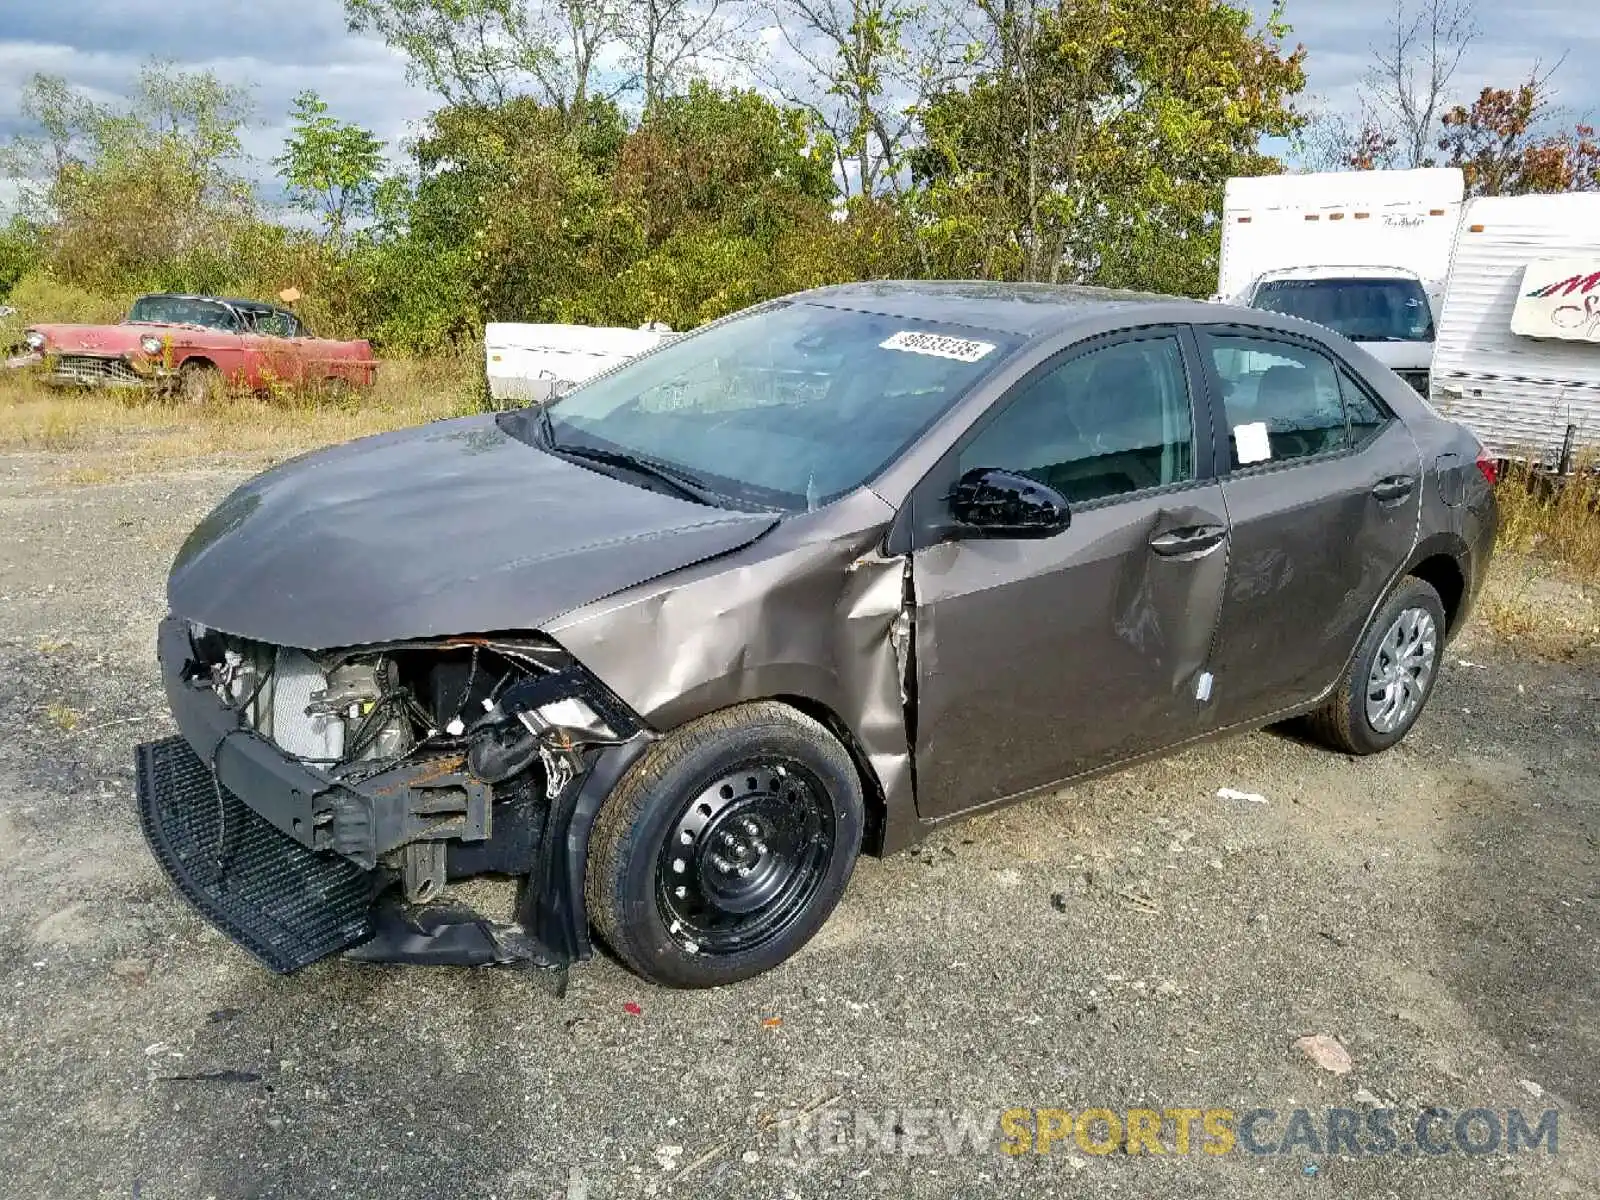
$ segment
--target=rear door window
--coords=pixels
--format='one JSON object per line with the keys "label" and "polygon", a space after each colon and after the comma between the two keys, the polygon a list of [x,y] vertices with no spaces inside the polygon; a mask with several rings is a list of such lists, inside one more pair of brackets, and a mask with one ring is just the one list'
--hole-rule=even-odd
{"label": "rear door window", "polygon": [[1220,385],[1232,471],[1339,453],[1357,446],[1387,418],[1372,399],[1327,356],[1306,346],[1261,336],[1204,333],[1201,337]]}

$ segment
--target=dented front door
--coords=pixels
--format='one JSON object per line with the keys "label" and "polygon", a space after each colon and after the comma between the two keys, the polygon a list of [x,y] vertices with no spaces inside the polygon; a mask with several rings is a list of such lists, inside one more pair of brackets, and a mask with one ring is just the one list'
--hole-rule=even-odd
{"label": "dented front door", "polygon": [[1069,530],[1043,541],[946,541],[914,555],[916,677],[915,756],[919,812],[926,820],[1002,799],[1204,731],[1196,687],[1209,653],[1225,577],[1224,539],[1174,553],[1172,548],[1197,529],[1226,527],[1220,489],[1213,483],[1170,495],[1140,498],[1076,514]]}
{"label": "dented front door", "polygon": [[[1200,733],[1206,709],[1195,697],[1207,664],[1226,575],[1228,526],[1220,488],[1212,479],[1211,438],[1193,436],[1210,418],[1196,403],[1198,368],[1193,343],[1180,328],[1149,327],[1091,340],[1044,362],[979,419],[913,494],[914,690],[910,712],[919,814],[932,819],[1025,792]],[[1072,507],[1070,527],[1045,538],[978,537],[951,524],[948,484],[969,471],[995,468],[1020,473],[1060,492]]]}

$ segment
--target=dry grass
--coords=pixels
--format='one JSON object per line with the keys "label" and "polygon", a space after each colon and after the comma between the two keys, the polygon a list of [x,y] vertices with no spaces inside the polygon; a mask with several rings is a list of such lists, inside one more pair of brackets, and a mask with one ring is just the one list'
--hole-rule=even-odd
{"label": "dry grass", "polygon": [[1580,583],[1542,559],[1511,553],[1501,553],[1495,561],[1478,604],[1476,620],[1517,651],[1550,660],[1571,660],[1600,654],[1600,585]]}
{"label": "dry grass", "polygon": [[52,701],[46,705],[45,715],[50,724],[62,732],[71,732],[77,728],[81,720],[82,714],[72,707],[56,701]]}
{"label": "dry grass", "polygon": [[113,393],[58,391],[24,378],[0,380],[0,450],[35,450],[61,454],[70,461],[60,478],[87,486],[169,469],[225,461],[235,464],[271,461],[307,449],[478,410],[475,362],[464,359],[384,362],[373,390],[341,405],[293,395],[266,399],[240,394],[218,404],[191,408],[174,402],[131,401]]}
{"label": "dry grass", "polygon": [[1568,659],[1600,652],[1600,474],[1590,460],[1559,483],[1515,466],[1496,488],[1500,509],[1499,555],[1479,605],[1480,618],[1499,638],[1529,653],[1549,659]]}
{"label": "dry grass", "polygon": [[1581,464],[1557,486],[1547,477],[1532,476],[1523,468],[1515,466],[1497,488],[1501,520],[1500,547],[1509,552],[1533,555],[1556,566],[1580,583],[1600,585],[1600,463],[1591,460]]}

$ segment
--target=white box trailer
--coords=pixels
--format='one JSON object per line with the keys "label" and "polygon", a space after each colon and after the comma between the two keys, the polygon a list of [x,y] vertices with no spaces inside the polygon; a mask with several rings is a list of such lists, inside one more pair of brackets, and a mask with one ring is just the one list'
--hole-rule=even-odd
{"label": "white box trailer", "polygon": [[490,393],[495,401],[541,402],[563,389],[584,381],[653,348],[676,335],[660,324],[639,329],[558,324],[491,322],[485,326],[485,362]]}
{"label": "white box trailer", "polygon": [[1424,393],[1433,349],[1434,325],[1464,194],[1463,173],[1450,167],[1413,170],[1334,172],[1232,178],[1225,187],[1218,299],[1314,320],[1350,337]]}
{"label": "white box trailer", "polygon": [[1470,426],[1493,455],[1555,466],[1569,437],[1575,448],[1600,450],[1600,193],[1475,198],[1465,206],[1439,324],[1430,398],[1436,409]]}

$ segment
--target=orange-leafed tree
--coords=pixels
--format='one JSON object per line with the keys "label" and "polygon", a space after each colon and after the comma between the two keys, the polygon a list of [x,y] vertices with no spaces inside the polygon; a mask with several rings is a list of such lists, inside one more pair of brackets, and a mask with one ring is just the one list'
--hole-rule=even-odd
{"label": "orange-leafed tree", "polygon": [[1461,168],[1469,195],[1506,195],[1600,189],[1600,149],[1593,126],[1579,125],[1570,131],[1547,132],[1550,104],[1545,77],[1535,76],[1514,89],[1485,87],[1471,105],[1457,104],[1442,116],[1443,133],[1438,144],[1445,164]]}

